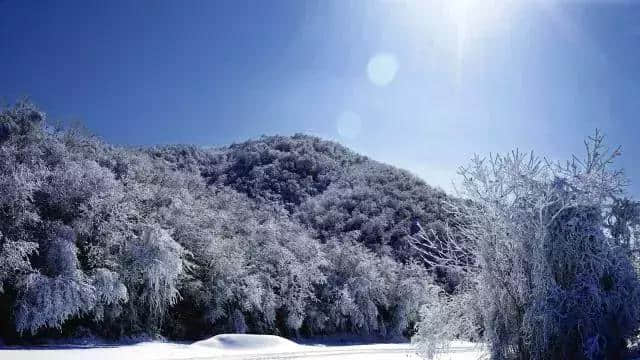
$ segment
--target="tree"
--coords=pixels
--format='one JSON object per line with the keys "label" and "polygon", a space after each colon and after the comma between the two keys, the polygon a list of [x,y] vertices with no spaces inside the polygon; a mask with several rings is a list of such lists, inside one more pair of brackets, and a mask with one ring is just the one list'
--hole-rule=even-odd
{"label": "tree", "polygon": [[4,238],[0,232],[0,240],[2,243],[2,248],[0,251],[0,293],[2,293],[4,289],[4,281],[14,281],[18,276],[28,274],[34,271],[29,261],[28,257],[37,252],[38,244],[33,242],[17,241],[13,241]]}
{"label": "tree", "polygon": [[188,265],[184,259],[186,252],[181,245],[174,241],[168,232],[157,225],[153,224],[141,228],[139,237],[127,244],[123,261],[124,282],[129,290],[129,295],[132,312],[130,315],[137,319],[149,330],[154,330],[161,326],[170,307],[176,304],[181,297],[178,289],[180,278],[187,275]]}
{"label": "tree", "polygon": [[90,280],[79,268],[75,243],[75,235],[72,229],[63,225],[55,225],[51,231],[50,236],[44,245],[44,265],[41,273],[31,273],[21,278],[17,286],[19,291],[16,314],[16,329],[20,332],[30,331],[33,335],[39,330],[44,327],[61,329],[64,322],[74,317],[84,315],[90,312],[96,304],[97,300],[94,287],[90,284]]}
{"label": "tree", "polygon": [[[505,155],[492,156],[488,159],[474,158],[470,166],[461,168],[463,195],[471,201],[463,206],[451,206],[464,220],[454,225],[463,233],[461,238],[436,239],[424,231],[412,239],[413,246],[423,254],[425,261],[435,268],[443,268],[452,273],[464,273],[464,279],[452,293],[445,302],[461,302],[455,297],[476,299],[478,305],[474,319],[464,323],[451,323],[443,335],[472,334],[480,335],[488,344],[492,359],[558,359],[563,358],[586,359],[619,358],[627,340],[634,334],[640,324],[640,284],[628,256],[615,241],[603,232],[605,224],[602,214],[613,198],[622,194],[627,181],[622,172],[610,168],[620,151],[607,151],[600,132],[585,142],[587,153],[585,159],[574,158],[565,164],[554,163],[515,151]],[[442,318],[450,318],[451,312],[425,310],[416,339],[427,356],[431,356],[441,340],[433,336],[433,323],[443,323]]]}

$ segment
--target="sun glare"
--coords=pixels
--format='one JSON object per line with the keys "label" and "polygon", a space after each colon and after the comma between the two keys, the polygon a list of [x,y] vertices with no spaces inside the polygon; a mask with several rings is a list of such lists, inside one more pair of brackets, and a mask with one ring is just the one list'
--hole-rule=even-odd
{"label": "sun glare", "polygon": [[514,6],[514,2],[505,0],[451,0],[444,2],[446,8],[452,22],[458,25],[466,25],[477,30],[489,30],[498,26],[505,20],[506,11]]}
{"label": "sun glare", "polygon": [[437,0],[431,1],[407,0],[407,13],[413,24],[423,36],[438,36],[446,39],[447,44],[455,54],[459,72],[462,65],[463,59],[467,54],[472,43],[479,39],[489,37],[507,29],[509,18],[517,6],[518,1],[512,0]]}

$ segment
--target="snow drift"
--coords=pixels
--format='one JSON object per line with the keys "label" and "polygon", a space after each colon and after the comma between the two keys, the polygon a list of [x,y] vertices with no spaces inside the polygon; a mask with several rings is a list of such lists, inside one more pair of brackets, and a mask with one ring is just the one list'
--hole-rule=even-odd
{"label": "snow drift", "polygon": [[278,336],[270,335],[235,334],[221,334],[205,340],[195,342],[192,346],[207,347],[217,350],[224,351],[254,351],[258,349],[262,352],[266,351],[273,352],[281,352],[301,350],[304,346]]}

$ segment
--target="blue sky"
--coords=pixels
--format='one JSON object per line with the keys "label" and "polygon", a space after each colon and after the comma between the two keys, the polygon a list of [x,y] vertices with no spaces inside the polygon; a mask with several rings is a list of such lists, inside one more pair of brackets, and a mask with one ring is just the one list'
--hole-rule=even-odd
{"label": "blue sky", "polygon": [[10,102],[27,94],[55,121],[82,120],[88,128],[111,143],[134,145],[186,143],[221,145],[269,134],[309,133],[338,141],[373,158],[411,170],[431,184],[448,189],[457,167],[466,163],[473,153],[503,152],[518,147],[561,160],[583,149],[582,140],[598,126],[607,134],[610,143],[623,146],[621,164],[633,180],[632,193],[640,195],[640,169],[634,160],[640,153],[640,122],[640,2],[600,1],[391,0],[383,1],[45,1],[0,0],[0,95]]}

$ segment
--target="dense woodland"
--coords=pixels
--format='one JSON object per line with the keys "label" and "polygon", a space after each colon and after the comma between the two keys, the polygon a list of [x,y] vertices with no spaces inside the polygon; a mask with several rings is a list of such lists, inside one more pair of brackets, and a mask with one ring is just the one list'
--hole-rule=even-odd
{"label": "dense woodland", "polygon": [[223,332],[271,333],[290,337],[347,334],[390,338],[410,335],[432,282],[424,257],[406,239],[421,228],[440,235],[452,214],[443,209],[451,198],[407,172],[363,157],[336,143],[304,135],[267,137],[215,149],[188,146],[167,146],[135,149],[110,145],[76,127],[64,129],[48,124],[44,113],[28,102],[21,102],[0,112],[0,337],[5,343],[37,342],[43,339],[94,336],[110,339],[140,336],[161,336],[174,339],[197,339]]}
{"label": "dense woodland", "polygon": [[168,146],[136,149],[109,145],[78,127],[62,128],[47,123],[44,113],[26,101],[0,111],[0,340],[5,343],[35,343],[55,339],[100,338],[110,340],[146,337],[191,340],[226,332],[272,333],[290,338],[341,335],[394,339],[411,336],[420,354],[431,359],[455,340],[472,340],[486,344],[492,359],[622,359],[640,332],[640,246],[640,203],[626,197],[629,180],[613,163],[621,151],[607,148],[602,133],[586,138],[586,154],[562,163],[518,151],[476,158],[458,171],[461,179],[458,199],[431,187],[408,172],[370,160],[338,144],[305,135],[265,137],[225,147]]}

